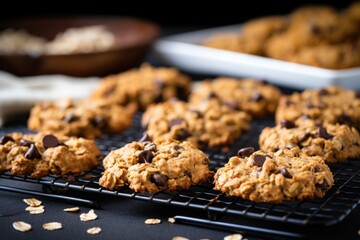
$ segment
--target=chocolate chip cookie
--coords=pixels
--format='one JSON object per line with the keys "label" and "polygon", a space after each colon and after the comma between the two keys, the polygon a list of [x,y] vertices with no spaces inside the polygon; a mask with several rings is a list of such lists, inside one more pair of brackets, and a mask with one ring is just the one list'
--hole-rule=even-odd
{"label": "chocolate chip cookie", "polygon": [[239,149],[238,156],[231,157],[228,163],[217,171],[214,177],[215,189],[225,193],[230,196],[235,196],[257,202],[280,203],[286,200],[300,200],[318,198],[324,197],[326,191],[330,189],[334,182],[333,176],[329,168],[320,156],[311,157],[299,152],[298,149],[285,150],[280,150],[276,152],[270,152],[256,151],[255,153],[253,148]]}
{"label": "chocolate chip cookie", "polygon": [[155,140],[154,142],[145,140],[144,142],[132,142],[119,149],[111,151],[103,161],[105,171],[99,181],[100,185],[111,190],[118,189],[126,185],[136,192],[148,192],[152,193],[162,191],[173,191],[187,189],[194,185],[206,182],[213,176],[213,172],[210,171],[208,165],[209,159],[202,151],[196,148],[189,142],[185,141],[181,142],[176,140],[170,139]]}
{"label": "chocolate chip cookie", "polygon": [[97,88],[92,92],[92,98],[97,99],[106,99],[110,101],[121,105],[136,104],[140,110],[144,110],[150,104],[165,101],[174,97],[181,99],[186,100],[190,92],[190,79],[187,75],[182,74],[175,68],[169,68],[161,67],[155,68],[148,64],[143,64],[140,68],[127,71],[116,75],[112,75],[104,78]]}
{"label": "chocolate chip cookie", "polygon": [[200,147],[205,146],[215,147],[218,146],[227,146],[233,144],[241,135],[245,131],[249,129],[250,116],[245,112],[234,110],[233,107],[222,103],[215,99],[209,99],[193,103],[189,103],[174,100],[150,106],[143,115],[142,120],[142,124],[151,139],[166,138],[173,138],[179,140],[187,140]]}
{"label": "chocolate chip cookie", "polygon": [[44,132],[51,132],[59,135],[74,136],[89,138],[93,138],[98,137],[104,133],[119,133],[131,126],[134,110],[131,106],[125,107],[113,104],[106,100],[97,99],[95,100],[89,99],[77,102],[68,99],[54,101],[42,102],[37,103],[32,109],[28,122],[28,129]]}
{"label": "chocolate chip cookie", "polygon": [[0,172],[9,171],[15,175],[19,175],[30,176],[37,179],[51,174],[62,175],[72,174],[70,175],[78,175],[98,165],[101,153],[94,141],[89,139],[61,136],[56,136],[49,134],[29,134],[25,135],[21,133],[16,132],[5,135],[0,138]]}
{"label": "chocolate chip cookie", "polygon": [[322,124],[314,120],[306,119],[300,119],[295,122],[287,120],[284,120],[275,127],[268,127],[263,129],[259,138],[259,145],[262,150],[268,152],[274,152],[280,149],[299,148],[299,151],[309,156],[321,156],[327,163],[331,163],[344,161],[350,158],[354,158],[360,156],[360,137],[359,133],[355,128],[344,125],[324,123]]}
{"label": "chocolate chip cookie", "polygon": [[312,89],[306,90],[301,93],[294,93],[288,96],[283,96],[280,101],[276,114],[276,122],[279,123],[283,120],[295,121],[299,118],[308,118],[320,121],[334,124],[338,123],[353,126],[359,130],[360,128],[360,94],[354,91],[335,86],[330,86],[322,89]]}
{"label": "chocolate chip cookie", "polygon": [[276,87],[267,83],[266,81],[259,81],[252,79],[239,79],[223,77],[221,77],[211,80],[203,81],[199,88],[194,91],[190,96],[190,102],[200,102],[210,98],[216,98],[224,104],[238,110],[244,111],[256,117],[263,117],[267,115],[272,114],[275,112],[281,94],[280,90]]}

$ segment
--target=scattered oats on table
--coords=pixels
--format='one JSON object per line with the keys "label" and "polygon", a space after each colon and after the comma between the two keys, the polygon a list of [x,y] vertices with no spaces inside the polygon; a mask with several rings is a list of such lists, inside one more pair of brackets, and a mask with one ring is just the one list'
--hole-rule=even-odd
{"label": "scattered oats on table", "polygon": [[87,229],[87,233],[90,234],[97,234],[101,232],[103,230],[99,227],[94,227]]}
{"label": "scattered oats on table", "polygon": [[175,223],[176,220],[173,218],[168,218],[168,222],[171,223]]}
{"label": "scattered oats on table", "polygon": [[62,211],[69,212],[79,212],[80,210],[80,208],[78,207],[74,207],[70,208],[66,208]]}
{"label": "scattered oats on table", "polygon": [[234,234],[226,236],[225,235],[224,240],[242,240],[243,238],[244,237],[240,234]]}
{"label": "scattered oats on table", "polygon": [[34,198],[31,198],[27,199],[23,199],[23,201],[27,204],[32,207],[36,207],[41,205],[43,203],[39,200]]}
{"label": "scattered oats on table", "polygon": [[89,221],[97,219],[97,215],[95,213],[93,209],[91,209],[88,213],[84,213],[80,214],[80,220],[83,221]]}
{"label": "scattered oats on table", "polygon": [[145,219],[145,224],[153,225],[156,224],[160,224],[161,222],[161,220],[159,219],[147,219],[146,221]]}
{"label": "scattered oats on table", "polygon": [[171,239],[173,240],[188,240],[190,239],[180,236],[176,236]]}
{"label": "scattered oats on table", "polygon": [[25,222],[21,221],[15,221],[17,222],[13,222],[13,227],[14,229],[22,232],[26,232],[31,230],[32,229],[31,225]]}
{"label": "scattered oats on table", "polygon": [[50,223],[46,223],[41,226],[46,230],[49,230],[50,231],[62,229],[62,224],[58,222],[48,222]]}

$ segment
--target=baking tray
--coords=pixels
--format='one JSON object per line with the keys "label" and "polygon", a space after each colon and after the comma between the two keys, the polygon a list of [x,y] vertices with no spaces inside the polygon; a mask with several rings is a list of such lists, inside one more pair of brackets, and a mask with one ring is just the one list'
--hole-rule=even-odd
{"label": "baking tray", "polygon": [[[230,217],[233,222],[240,222],[243,217],[294,225],[299,226],[329,226],[340,222],[354,210],[360,204],[360,159],[354,159],[341,164],[334,164],[330,166],[334,175],[335,185],[329,190],[324,198],[304,201],[289,201],[279,204],[258,203],[234,197],[229,197],[218,191],[213,190],[213,184],[205,184],[192,187],[188,190],[179,191],[167,193],[163,192],[153,194],[143,193],[137,193],[126,187],[116,191],[110,191],[99,186],[98,181],[104,169],[100,166],[76,178],[63,177],[52,175],[39,179],[21,176],[15,176],[7,172],[0,174],[0,178],[5,179],[36,184],[63,189],[70,189],[82,192],[102,194],[128,198],[172,206],[178,206],[205,211],[211,216]],[[237,149],[247,146],[258,148],[258,137],[263,127],[275,125],[273,118],[257,119],[251,123],[251,130],[242,136],[230,149],[229,153],[224,153],[219,149],[204,149],[210,159],[210,165],[213,171],[223,166],[231,156],[236,155]],[[96,140],[104,156],[112,150],[123,146],[131,141],[140,139],[143,131],[140,122],[142,113],[137,113],[131,128],[122,134],[104,135]],[[0,136],[14,131],[29,132],[24,124],[0,128]],[[229,223],[223,223],[232,227]]]}
{"label": "baking tray", "polygon": [[221,34],[236,33],[241,31],[242,24],[206,29],[179,34],[161,38],[155,42],[152,48],[153,53],[157,56],[160,63],[175,66],[181,69],[192,73],[220,75],[236,77],[250,77],[265,80],[277,85],[298,89],[315,88],[321,88],[330,85],[336,85],[351,89],[360,89],[360,67],[341,70],[332,70],[278,60],[270,58],[212,48],[199,45],[203,40],[215,34]]}

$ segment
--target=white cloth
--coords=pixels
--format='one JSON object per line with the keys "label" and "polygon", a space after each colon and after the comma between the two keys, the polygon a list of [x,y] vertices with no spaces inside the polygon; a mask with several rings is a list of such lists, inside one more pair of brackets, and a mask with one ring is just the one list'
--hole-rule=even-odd
{"label": "white cloth", "polygon": [[54,100],[64,98],[70,98],[76,100],[87,98],[96,85],[98,84],[100,79],[96,77],[83,78],[79,78],[61,75],[47,75],[27,77],[18,77],[6,72],[0,71],[0,127],[7,121],[8,121],[20,113],[26,113],[32,108],[35,103],[39,101]]}

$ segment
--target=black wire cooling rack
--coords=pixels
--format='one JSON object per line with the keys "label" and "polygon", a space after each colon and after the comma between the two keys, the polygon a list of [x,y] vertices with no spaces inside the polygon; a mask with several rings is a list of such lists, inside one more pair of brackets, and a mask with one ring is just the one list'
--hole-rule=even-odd
{"label": "black wire cooling rack", "polygon": [[[360,159],[354,159],[342,164],[334,164],[330,166],[335,178],[335,185],[329,190],[324,198],[320,199],[301,201],[288,201],[281,204],[273,204],[257,203],[234,197],[229,197],[213,189],[213,184],[207,184],[194,186],[187,190],[177,192],[149,194],[145,193],[136,193],[127,187],[117,191],[110,191],[99,186],[98,181],[104,169],[100,166],[76,178],[62,177],[51,175],[38,180],[22,176],[14,176],[7,172],[0,174],[0,178],[39,184],[46,186],[70,189],[79,191],[110,195],[148,201],[155,203],[180,206],[188,208],[199,209],[207,211],[209,216],[232,216],[245,217],[304,226],[320,225],[325,226],[332,225],[341,222],[360,202]],[[258,135],[265,126],[272,126],[274,123],[272,119],[261,119],[252,122],[251,131],[243,135],[241,139],[232,146],[229,152],[224,153],[219,149],[203,149],[209,155],[211,168],[215,170],[222,166],[228,161],[229,157],[235,155],[239,148],[249,146],[258,147]],[[140,125],[141,114],[137,114],[131,129],[119,135],[105,135],[96,140],[105,157],[113,149],[121,147],[127,143],[141,138],[142,132]],[[27,132],[26,126],[21,125],[0,129],[0,135],[16,131]]]}

